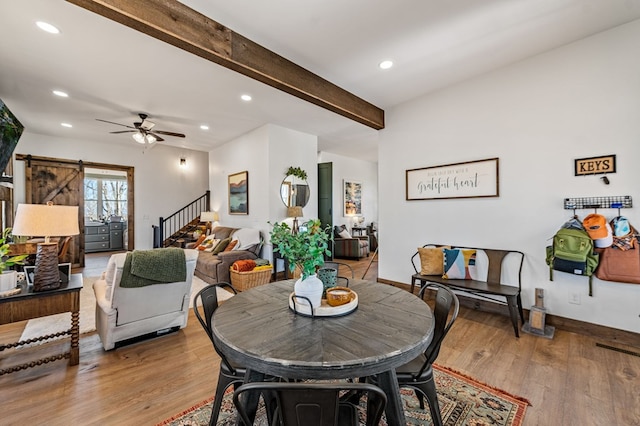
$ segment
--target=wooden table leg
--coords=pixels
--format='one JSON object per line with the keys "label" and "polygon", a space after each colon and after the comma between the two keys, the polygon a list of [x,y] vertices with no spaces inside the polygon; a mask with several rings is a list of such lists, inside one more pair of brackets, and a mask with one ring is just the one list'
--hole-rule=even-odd
{"label": "wooden table leg", "polygon": [[387,397],[387,403],[385,411],[388,426],[406,426],[406,421],[397,378],[395,370],[389,370],[378,375],[378,386],[383,390]]}
{"label": "wooden table leg", "polygon": [[70,354],[69,365],[79,365],[79,311],[74,311],[71,315],[71,339]]}

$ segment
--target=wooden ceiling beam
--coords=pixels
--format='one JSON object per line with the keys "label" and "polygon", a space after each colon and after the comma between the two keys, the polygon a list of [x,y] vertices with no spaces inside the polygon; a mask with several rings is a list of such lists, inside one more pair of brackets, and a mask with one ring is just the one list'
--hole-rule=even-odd
{"label": "wooden ceiling beam", "polygon": [[368,102],[254,42],[175,0],[66,0],[69,2],[184,50],[309,102],[372,128],[379,130],[384,128],[384,111]]}

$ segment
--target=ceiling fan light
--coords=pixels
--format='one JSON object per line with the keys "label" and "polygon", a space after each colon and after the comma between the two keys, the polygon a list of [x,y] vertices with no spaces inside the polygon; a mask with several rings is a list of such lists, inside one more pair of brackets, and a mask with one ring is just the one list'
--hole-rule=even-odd
{"label": "ceiling fan light", "polygon": [[137,143],[144,144],[145,142],[145,137],[142,133],[138,132],[134,132],[136,133],[133,133],[132,137]]}
{"label": "ceiling fan light", "polygon": [[144,138],[146,142],[146,143],[151,144],[155,143],[157,139],[152,135],[150,134],[146,134]]}

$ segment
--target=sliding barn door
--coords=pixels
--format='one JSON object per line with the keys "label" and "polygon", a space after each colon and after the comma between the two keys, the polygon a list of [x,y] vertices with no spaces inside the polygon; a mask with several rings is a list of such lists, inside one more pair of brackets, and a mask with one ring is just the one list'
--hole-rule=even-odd
{"label": "sliding barn door", "polygon": [[83,218],[84,206],[84,175],[81,163],[75,163],[62,160],[50,159],[25,159],[25,197],[26,203],[37,204],[45,204],[50,201],[57,205],[79,206],[79,220],[80,235],[73,237],[66,256],[65,262],[70,262],[73,268],[84,266],[84,245],[81,237],[84,233],[84,222]]}

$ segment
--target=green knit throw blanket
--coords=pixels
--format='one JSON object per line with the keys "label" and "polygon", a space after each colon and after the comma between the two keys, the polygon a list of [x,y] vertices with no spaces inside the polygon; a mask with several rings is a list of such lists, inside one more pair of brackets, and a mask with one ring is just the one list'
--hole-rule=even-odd
{"label": "green knit throw blanket", "polygon": [[186,281],[186,261],[184,250],[177,248],[167,248],[165,249],[141,250],[135,250],[127,254],[123,268],[123,272],[120,287],[127,288],[133,288],[156,284]]}

